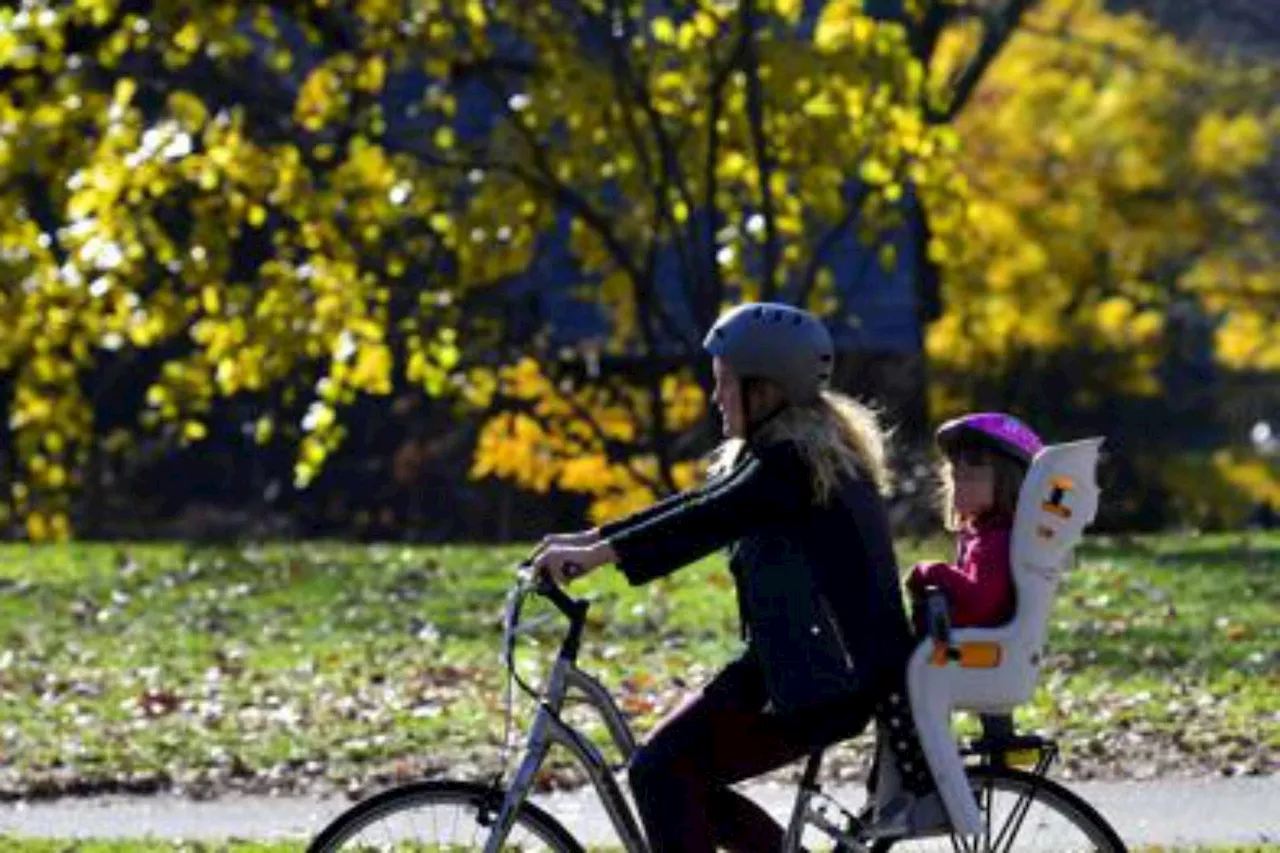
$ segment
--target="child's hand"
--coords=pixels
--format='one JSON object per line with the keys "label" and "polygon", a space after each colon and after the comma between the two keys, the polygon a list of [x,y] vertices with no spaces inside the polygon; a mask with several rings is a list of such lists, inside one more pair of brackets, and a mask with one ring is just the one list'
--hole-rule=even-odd
{"label": "child's hand", "polygon": [[915,565],[906,579],[906,585],[909,591],[918,596],[922,594],[926,587],[938,583],[938,578],[940,573],[951,567],[946,563],[939,561],[935,562],[922,562]]}

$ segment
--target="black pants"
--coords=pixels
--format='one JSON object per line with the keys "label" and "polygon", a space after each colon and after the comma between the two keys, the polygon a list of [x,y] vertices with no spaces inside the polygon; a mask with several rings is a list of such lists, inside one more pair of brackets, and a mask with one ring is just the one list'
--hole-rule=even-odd
{"label": "black pants", "polygon": [[858,735],[900,685],[859,693],[828,706],[787,715],[764,712],[767,698],[758,668],[749,656],[732,663],[660,725],[632,759],[629,779],[653,853],[710,853],[718,847],[741,853],[776,853],[783,841],[783,830],[764,810],[728,786],[778,768],[823,747]]}

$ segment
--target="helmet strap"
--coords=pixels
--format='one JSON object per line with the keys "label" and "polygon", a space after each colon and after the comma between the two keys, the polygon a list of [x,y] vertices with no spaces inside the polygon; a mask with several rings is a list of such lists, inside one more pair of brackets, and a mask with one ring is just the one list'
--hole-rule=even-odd
{"label": "helmet strap", "polygon": [[751,389],[759,381],[753,377],[745,377],[740,380],[743,410],[745,418],[745,438],[749,441],[768,423],[778,416],[788,405],[785,400],[781,400],[768,411],[762,414],[752,411],[752,398]]}

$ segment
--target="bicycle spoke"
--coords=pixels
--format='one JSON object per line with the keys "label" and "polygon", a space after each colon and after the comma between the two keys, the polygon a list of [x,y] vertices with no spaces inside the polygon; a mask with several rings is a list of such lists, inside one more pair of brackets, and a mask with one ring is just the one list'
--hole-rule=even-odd
{"label": "bicycle spoke", "polygon": [[983,832],[973,837],[946,835],[888,841],[873,846],[874,853],[882,853],[890,847],[897,853],[939,853],[943,851],[983,853],[1013,853],[1017,851],[1097,851],[1101,853],[1124,853],[1124,845],[1108,824],[1085,802],[1060,785],[1024,772],[1003,769],[994,771],[974,771],[971,777],[977,802],[983,818]]}
{"label": "bicycle spoke", "polygon": [[1022,792],[1008,820],[1001,830],[1001,834],[993,848],[993,853],[1001,853],[1000,842],[1005,839],[1005,834],[1008,833],[1008,847],[1004,847],[1004,853],[1008,853],[1032,805],[1035,790]]}
{"label": "bicycle spoke", "polygon": [[991,819],[993,796],[993,787],[989,781],[982,785],[979,795],[979,806],[983,815],[985,832],[982,837],[987,840],[984,843],[984,853],[990,853],[991,847],[989,840],[991,837]]}

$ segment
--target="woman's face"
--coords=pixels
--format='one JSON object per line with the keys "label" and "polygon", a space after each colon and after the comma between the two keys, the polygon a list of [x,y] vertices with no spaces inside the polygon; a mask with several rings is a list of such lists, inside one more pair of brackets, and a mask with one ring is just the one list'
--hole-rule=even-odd
{"label": "woman's face", "polygon": [[745,438],[745,414],[740,381],[726,361],[717,356],[713,358],[713,370],[715,382],[712,398],[720,414],[724,436],[728,438]]}
{"label": "woman's face", "polygon": [[951,470],[954,486],[954,505],[956,513],[963,518],[973,518],[982,514],[993,506],[995,499],[995,468],[986,462],[963,458],[951,460]]}

